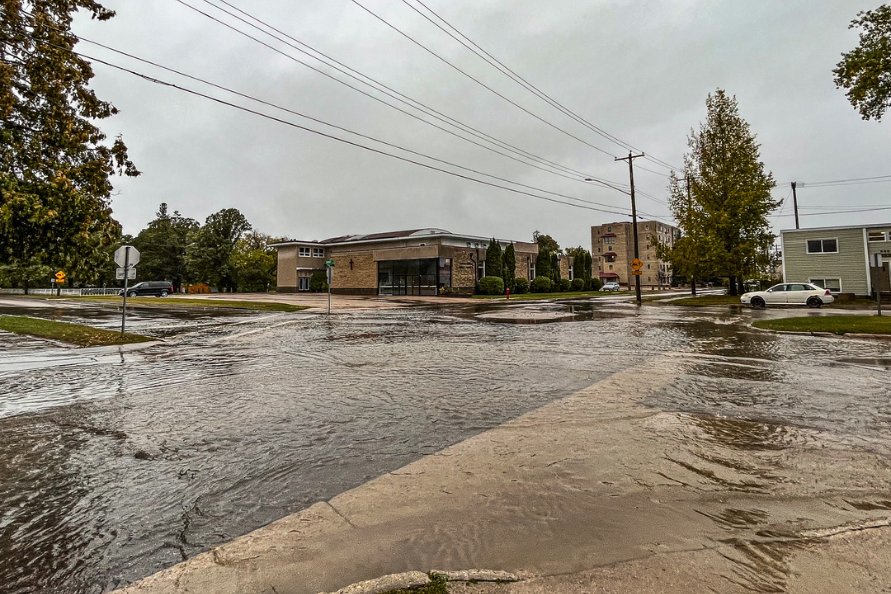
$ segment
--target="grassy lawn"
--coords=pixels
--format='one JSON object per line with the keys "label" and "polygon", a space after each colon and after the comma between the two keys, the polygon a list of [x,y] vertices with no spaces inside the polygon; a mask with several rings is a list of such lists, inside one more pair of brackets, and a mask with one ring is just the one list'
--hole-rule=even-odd
{"label": "grassy lawn", "polygon": [[656,303],[666,305],[676,305],[694,307],[740,305],[739,296],[723,295],[703,295],[694,297],[693,296],[679,299],[661,300]]}
{"label": "grassy lawn", "polygon": [[[511,294],[510,300],[533,300],[556,299],[571,299],[592,298],[618,295],[623,296],[632,294],[634,293],[626,291],[612,292],[590,291],[578,292],[569,291],[565,292],[533,293]],[[496,299],[505,300],[505,295],[473,295],[473,298],[478,299],[489,300]]]}
{"label": "grassy lawn", "polygon": [[800,332],[828,332],[836,334],[862,333],[877,334],[891,334],[891,316],[851,315],[838,316],[815,316],[797,317],[768,320],[758,320],[752,323],[757,328],[772,330]]}
{"label": "grassy lawn", "polygon": [[[138,308],[218,308],[241,309],[259,311],[293,312],[307,309],[307,306],[296,305],[287,303],[212,299],[170,297],[166,298],[150,297],[127,297],[127,306]],[[118,296],[81,296],[79,297],[65,297],[61,299],[72,299],[93,301],[118,304],[123,300]]]}
{"label": "grassy lawn", "polygon": [[93,346],[118,345],[150,341],[154,339],[144,336],[127,333],[123,335],[119,332],[91,327],[83,325],[22,316],[0,315],[0,330],[16,333],[51,339],[81,346]]}

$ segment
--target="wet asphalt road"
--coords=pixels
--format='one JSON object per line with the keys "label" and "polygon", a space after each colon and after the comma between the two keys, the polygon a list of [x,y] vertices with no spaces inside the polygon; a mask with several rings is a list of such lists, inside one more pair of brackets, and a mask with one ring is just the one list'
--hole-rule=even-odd
{"label": "wet asphalt road", "polygon": [[[775,311],[695,311],[671,307],[636,308],[623,303],[557,304],[404,309],[324,316],[312,314],[180,314],[143,310],[131,320],[128,328],[164,338],[164,343],[137,350],[67,348],[0,333],[0,591],[102,592],[120,586],[554,400],[624,369],[635,368],[646,375],[648,362],[669,352],[682,373],[645,404],[659,409],[694,413],[700,417],[768,422],[770,427],[801,426],[826,430],[838,444],[884,456],[891,454],[891,342],[778,335],[751,330],[751,316],[776,315]],[[119,322],[114,311],[87,308],[33,311],[34,315],[95,321],[114,328]],[[541,314],[574,314],[561,323],[505,323],[517,311],[529,313],[532,322]],[[794,446],[773,429],[770,435],[745,435],[779,449]]]}

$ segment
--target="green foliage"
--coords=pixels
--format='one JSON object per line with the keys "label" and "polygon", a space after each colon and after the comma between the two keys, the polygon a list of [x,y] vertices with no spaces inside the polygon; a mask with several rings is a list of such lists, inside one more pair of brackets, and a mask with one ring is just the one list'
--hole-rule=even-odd
{"label": "green foliage", "polygon": [[499,244],[493,237],[487,247],[485,262],[485,271],[487,276],[498,277],[502,277],[502,250]]}
{"label": "green foliage", "polygon": [[531,284],[531,291],[534,293],[542,293],[551,292],[553,288],[553,282],[551,278],[544,276],[536,276],[533,280]]}
{"label": "green foliage", "polygon": [[275,250],[269,247],[270,238],[264,234],[254,231],[239,239],[232,256],[232,263],[235,270],[237,284],[240,291],[251,292],[268,291],[270,287],[276,287],[276,272],[277,256]]}
{"label": "green foliage", "polygon": [[572,285],[572,283],[569,279],[565,278],[561,278],[559,282],[559,290],[562,291],[569,291]]}
{"label": "green foliage", "polygon": [[602,287],[602,283],[598,277],[592,277],[588,282],[588,287],[590,290],[597,291]]}
{"label": "green foliage", "polygon": [[479,282],[479,290],[481,294],[488,295],[499,295],[504,294],[504,283],[502,277],[492,276],[483,276]]}
{"label": "green foliage", "polygon": [[22,316],[0,315],[0,330],[55,340],[86,347],[93,346],[114,345],[144,342],[154,340],[149,337],[127,333],[122,335],[120,332],[78,324]]}
{"label": "green foliage", "polygon": [[676,274],[700,279],[714,275],[728,277],[731,295],[736,293],[743,279],[752,276],[769,264],[771,248],[774,240],[767,217],[780,204],[769,194],[776,182],[760,160],[759,146],[747,123],[739,114],[736,99],[719,89],[706,99],[707,119],[688,139],[689,153],[684,157],[685,167],[684,175],[690,186],[682,188],[678,177],[672,174],[669,183],[670,196],[669,205],[685,234],[671,246],[657,244],[657,252],[660,257],[670,262]]}
{"label": "green foliage", "polygon": [[23,287],[27,293],[28,289],[32,287],[50,287],[52,276],[55,271],[49,266],[41,264],[29,264],[17,262],[12,264],[0,265],[0,286],[11,287]]}
{"label": "green foliage", "polygon": [[233,257],[238,242],[246,232],[253,228],[241,212],[233,208],[222,210],[207,217],[205,224],[194,235],[194,239],[187,251],[188,264],[197,280],[205,281],[221,290],[237,291],[237,269]]}
{"label": "green foliage", "polygon": [[517,294],[521,294],[529,292],[529,281],[525,278],[520,277],[515,279],[513,293]]}
{"label": "green foliage", "polygon": [[540,251],[545,250],[555,253],[560,253],[560,246],[550,235],[542,234],[536,230],[533,234],[533,241],[537,243]]}
{"label": "green foliage", "polygon": [[313,271],[310,281],[310,292],[324,292],[328,290],[327,275],[326,271],[322,270]]}
{"label": "green foliage", "polygon": [[833,71],[836,88],[846,88],[846,95],[849,101],[865,120],[871,119],[880,120],[891,103],[891,5],[884,4],[873,10],[859,12],[849,25],[849,29],[860,29],[858,46],[848,52],[842,54],[842,59]]}
{"label": "green foliage", "polygon": [[505,249],[503,254],[502,277],[505,288],[514,289],[516,280],[516,257],[514,245],[511,242]]}
{"label": "green foliage", "polygon": [[586,289],[586,282],[583,278],[575,277],[571,282],[571,290],[576,291],[582,291]]}
{"label": "green foliage", "polygon": [[133,244],[140,252],[140,262],[137,269],[142,280],[169,279],[174,286],[174,290],[179,292],[184,282],[192,280],[187,265],[187,251],[190,239],[200,227],[194,219],[183,217],[177,210],[170,216],[166,203],[161,203],[155,219],[133,239]]}
{"label": "green foliage", "polygon": [[559,287],[561,278],[560,263],[560,259],[558,253],[554,252],[551,252],[550,257],[550,277],[555,287]]}
{"label": "green foliage", "polygon": [[108,249],[120,236],[120,226],[111,216],[110,199],[112,187],[109,179],[112,174],[139,175],[120,137],[109,144],[96,123],[116,113],[114,106],[98,98],[88,86],[93,73],[89,63],[72,52],[77,39],[70,29],[72,17],[81,8],[97,20],[107,20],[115,14],[93,0],[55,0],[41,3],[34,0],[4,0],[0,15],[0,107],[0,263],[17,269],[19,278],[30,277],[34,266],[46,266],[67,271],[69,279],[93,280],[108,263]]}
{"label": "green foliage", "polygon": [[536,276],[541,276],[551,278],[552,274],[551,266],[552,258],[552,252],[546,249],[539,248],[539,252],[536,258]]}

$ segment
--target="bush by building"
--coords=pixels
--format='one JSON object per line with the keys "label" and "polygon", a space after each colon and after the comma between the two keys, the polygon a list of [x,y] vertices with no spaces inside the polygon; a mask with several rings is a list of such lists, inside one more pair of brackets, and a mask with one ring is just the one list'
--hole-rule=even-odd
{"label": "bush by building", "polygon": [[513,292],[516,294],[521,294],[529,292],[529,281],[525,278],[520,277],[515,279],[514,284],[514,288]]}
{"label": "bush by building", "polygon": [[327,277],[326,271],[322,270],[313,271],[310,281],[310,292],[324,292],[328,290]]}
{"label": "bush by building", "polygon": [[498,276],[483,276],[479,282],[479,290],[481,294],[488,295],[500,295],[504,293],[504,282],[502,278]]}
{"label": "bush by building", "polygon": [[571,283],[571,289],[574,291],[584,291],[586,287],[585,286],[586,284],[584,279],[580,278],[574,278]]}
{"label": "bush by building", "polygon": [[570,280],[565,278],[561,278],[559,283],[559,287],[561,291],[569,291],[572,285],[571,281]]}
{"label": "bush by building", "polygon": [[593,291],[598,291],[602,287],[602,283],[599,278],[596,277],[592,277],[589,282],[589,289]]}
{"label": "bush by building", "polygon": [[553,282],[550,278],[543,276],[536,276],[531,285],[531,291],[535,293],[545,293],[553,291]]}

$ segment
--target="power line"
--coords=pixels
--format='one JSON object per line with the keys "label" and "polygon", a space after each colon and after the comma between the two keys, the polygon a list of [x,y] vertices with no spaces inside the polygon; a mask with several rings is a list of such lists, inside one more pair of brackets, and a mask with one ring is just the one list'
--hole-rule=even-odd
{"label": "power line", "polygon": [[385,19],[356,0],[349,0],[354,4],[425,51],[453,69],[517,108],[550,127],[577,141],[610,157],[615,157],[610,152],[590,143],[527,109],[460,68],[424,45]]}
{"label": "power line", "polygon": [[[592,123],[563,105],[546,93],[541,90],[476,43],[421,0],[415,1],[445,25],[448,30],[425,14],[406,0],[401,0],[404,4],[456,41],[482,59],[497,70],[556,109],[605,138],[626,149],[643,153],[644,151],[625,142]],[[651,156],[645,156],[645,158],[669,169],[677,169],[666,162]]]}
{"label": "power line", "polygon": [[[78,52],[72,52],[84,58],[130,74],[157,85],[168,87],[282,124],[378,154],[386,156],[429,169],[488,186],[539,199],[574,207],[624,216],[630,216],[625,212],[583,205],[547,197],[476,178],[371,147],[267,114],[167,81],[162,80],[104,60]],[[478,173],[474,170],[401,147],[330,124],[302,115],[306,118],[389,146],[461,169]],[[580,202],[597,204],[580,198],[571,198]],[[509,183],[523,187],[523,184],[506,180]],[[273,106],[262,100],[254,99],[259,102]],[[533,188],[546,193],[552,193],[546,190]],[[496,177],[482,173],[489,177]]]}
{"label": "power line", "polygon": [[821,187],[833,185],[850,185],[862,183],[882,183],[891,181],[891,175],[884,175],[880,176],[853,178],[813,182],[798,182],[801,187]]}
{"label": "power line", "polygon": [[[338,61],[250,14],[222,0],[218,1],[294,42],[290,42],[269,32],[221,7],[214,4],[208,0],[201,0],[206,4],[313,59],[318,61],[357,81],[402,103],[442,122],[447,125],[454,126],[482,140],[493,143],[515,153],[555,168],[583,177],[590,176],[524,150],[504,141],[498,139],[442,113]],[[263,41],[221,20],[182,0],[175,0],[180,4],[217,23],[271,50],[359,93],[410,117],[465,141],[531,167],[578,182],[580,178],[541,167],[472,140],[418,116],[380,98],[370,94]],[[622,184],[593,176],[592,180],[601,185],[628,194],[621,188]],[[303,49],[304,47],[326,59],[320,58]]]}
{"label": "power line", "polygon": [[[841,210],[824,212],[802,213],[799,216],[819,216],[835,214],[854,214],[868,212],[891,210],[891,207],[877,207],[877,208],[846,210]],[[793,216],[794,212],[782,215],[774,215],[777,216]]]}

